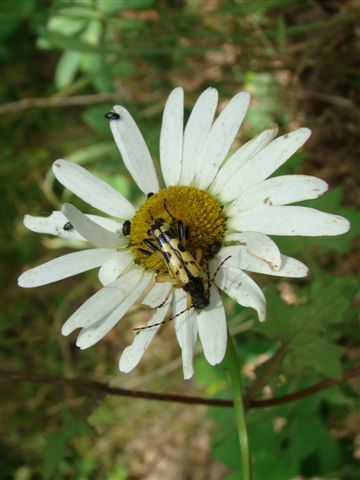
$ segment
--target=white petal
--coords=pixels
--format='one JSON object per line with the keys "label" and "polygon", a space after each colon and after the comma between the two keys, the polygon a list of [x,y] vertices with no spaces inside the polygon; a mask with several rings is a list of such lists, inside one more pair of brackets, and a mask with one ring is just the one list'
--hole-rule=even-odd
{"label": "white petal", "polygon": [[299,278],[308,276],[309,271],[307,266],[298,260],[294,258],[282,255],[282,265],[280,270],[276,272],[272,272],[271,275],[277,275],[292,278]]}
{"label": "white petal", "polygon": [[252,158],[250,162],[246,162],[237,172],[232,179],[233,184],[237,185],[237,191],[238,195],[253,185],[261,182],[267,178],[273,173],[287,160],[304,144],[311,134],[311,130],[306,128],[301,128],[290,133],[277,138],[264,148]]}
{"label": "white petal", "polygon": [[125,165],[140,189],[146,194],[153,192],[157,192],[159,188],[158,180],[152,159],[143,137],[135,122],[127,110],[121,106],[114,106],[114,111],[119,114],[121,118],[117,120],[110,121],[110,125],[113,136],[122,156]]}
{"label": "white petal", "polygon": [[197,319],[199,335],[203,348],[204,354],[207,360],[212,366],[221,363],[225,354],[227,342],[227,335],[226,316],[222,300],[215,286],[212,286],[210,293],[210,302],[209,306],[201,310],[197,314]]}
{"label": "white petal", "polygon": [[94,222],[73,205],[67,203],[62,206],[62,212],[78,232],[91,243],[96,246],[103,247],[117,247],[125,245],[129,241],[122,234],[122,232],[117,233],[111,232]]}
{"label": "white petal", "polygon": [[30,230],[37,233],[49,234],[58,236],[65,239],[72,240],[85,240],[74,228],[71,230],[64,230],[64,226],[68,221],[68,220],[61,211],[53,211],[49,216],[45,217],[39,217],[28,215],[24,216],[24,225]]}
{"label": "white petal", "polygon": [[200,157],[200,153],[211,128],[217,106],[218,98],[218,93],[216,89],[210,87],[201,94],[197,100],[192,110],[184,131],[183,150],[182,168],[180,182],[181,185],[190,185],[198,169],[198,165]]}
{"label": "white petal", "polygon": [[[54,235],[69,240],[79,240],[83,241],[87,240],[83,236],[79,234],[75,228],[68,230],[64,230],[64,225],[69,221],[61,211],[53,211],[48,217],[38,217],[29,215],[25,215],[24,220],[24,225],[33,232]],[[118,223],[111,219],[95,215],[86,214],[86,216],[96,223],[113,232],[122,232],[122,224]]]}
{"label": "white petal", "polygon": [[53,171],[56,178],[67,188],[73,193],[90,205],[108,214],[116,217],[128,219],[132,217],[135,212],[133,207],[130,202],[117,191],[79,165],[63,160],[56,160],[53,165]]}
{"label": "white petal", "polygon": [[196,176],[196,182],[198,187],[202,189],[206,189],[214,179],[232,144],[244,118],[249,105],[250,95],[245,92],[241,92],[231,99],[214,123],[205,142],[201,152],[198,169]]}
{"label": "white petal", "polygon": [[94,222],[107,230],[118,234],[122,234],[122,224],[111,219],[104,217],[91,214],[86,214],[86,218],[87,217]]}
{"label": "white petal", "polygon": [[349,222],[343,217],[322,212],[318,210],[306,207],[296,206],[274,206],[250,211],[234,217],[229,220],[229,226],[235,230],[244,231],[256,231],[271,235],[292,235],[315,236],[329,236],[342,234],[348,231],[350,227]]}
{"label": "white petal", "polygon": [[248,271],[270,275],[289,277],[305,277],[308,273],[308,268],[301,262],[293,258],[281,255],[280,262],[281,267],[275,271],[271,267],[267,262],[259,258],[249,254],[245,246],[235,246],[231,247],[226,247],[221,250],[217,257],[219,263],[229,257],[224,264],[223,268],[232,267]]}
{"label": "white petal", "polygon": [[171,92],[168,98],[164,109],[162,123],[160,138],[160,160],[162,173],[166,186],[178,184],[181,172],[182,147],[183,139],[184,96],[183,88],[179,87]]}
{"label": "white petal", "polygon": [[[89,327],[105,317],[121,303],[124,296],[130,292],[134,286],[133,284],[129,285],[129,278],[125,275],[102,288],[84,302],[69,318],[64,324],[62,328],[62,334],[66,336],[73,332],[75,329],[83,327]],[[136,277],[135,271],[131,272],[131,276]]]}
{"label": "white petal", "polygon": [[89,327],[96,322],[107,315],[116,307],[136,288],[136,284],[142,279],[143,271],[138,268],[134,268],[108,285],[99,290],[77,309],[64,324],[62,328],[62,335],[68,335],[77,328],[84,327]]}
{"label": "white petal", "polygon": [[253,308],[257,311],[260,321],[264,321],[266,318],[266,301],[263,292],[251,278],[240,269],[229,266],[226,262],[217,275],[214,282],[231,297],[234,301],[243,306]]}
{"label": "white petal", "polygon": [[105,286],[109,284],[115,280],[132,264],[134,260],[129,250],[125,250],[123,251],[118,251],[114,253],[113,257],[108,260],[103,264],[99,270],[98,275],[100,282]]}
{"label": "white petal", "polygon": [[[133,343],[124,350],[119,361],[119,367],[120,371],[127,373],[137,366],[150,343],[157,332],[161,325],[156,325],[152,328],[148,328],[139,331],[135,336]],[[165,300],[169,292],[171,285],[163,283],[164,284],[157,283],[152,289],[142,303],[155,308]],[[155,324],[161,324],[164,320],[169,308],[172,299],[171,295],[163,306],[157,309],[147,325],[149,327]]]}
{"label": "white petal", "polygon": [[316,198],[323,194],[328,188],[327,183],[316,177],[304,175],[288,175],[270,178],[244,191],[229,207],[227,211],[228,215],[235,215],[242,212],[253,209],[260,208],[264,205],[284,205]]}
{"label": "white petal", "polygon": [[71,253],[49,261],[41,265],[24,272],[18,279],[19,286],[27,288],[40,286],[55,282],[92,269],[98,267],[110,258],[114,253],[114,249],[91,249],[77,252]]}
{"label": "white petal", "polygon": [[91,347],[99,341],[122,319],[129,309],[138,299],[143,293],[153,278],[150,274],[144,273],[137,281],[135,284],[129,282],[123,282],[118,306],[107,316],[102,318],[88,327],[82,328],[77,339],[76,344],[79,348],[84,349]]}
{"label": "white petal", "polygon": [[169,295],[169,298],[166,300],[166,298],[172,286],[171,284],[166,282],[167,283],[155,283],[154,285],[143,301],[141,303],[155,309],[156,308],[165,301],[170,302],[173,295]]}
{"label": "white petal", "polygon": [[281,258],[280,251],[275,242],[272,241],[271,238],[264,234],[255,232],[245,232],[241,233],[231,233],[226,236],[226,242],[236,241],[245,246],[246,249],[249,254],[259,259],[268,264],[273,271],[279,270],[281,266]]}
{"label": "white petal", "polygon": [[238,178],[235,177],[240,168],[272,141],[276,137],[278,130],[277,126],[265,131],[246,143],[235,152],[225,163],[221,168],[210,187],[210,192],[215,195],[218,195],[222,202],[229,202],[238,196],[239,187]]}
{"label": "white petal", "polygon": [[[194,375],[193,361],[193,357],[197,336],[197,316],[195,310],[192,308],[177,316],[174,320],[175,324],[175,330],[178,342],[181,348],[184,379],[189,379]],[[174,296],[175,296],[174,307],[174,316],[187,308],[187,295],[183,290],[175,289]]]}

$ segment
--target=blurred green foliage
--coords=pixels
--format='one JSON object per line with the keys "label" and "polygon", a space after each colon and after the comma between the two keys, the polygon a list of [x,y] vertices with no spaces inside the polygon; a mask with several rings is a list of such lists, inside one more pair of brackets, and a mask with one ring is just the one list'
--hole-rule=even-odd
{"label": "blurred green foliage", "polygon": [[[69,199],[89,212],[89,208],[58,186],[51,173],[52,160],[63,157],[82,164],[136,202],[141,199],[120,159],[103,115],[114,102],[125,104],[138,123],[156,161],[162,110],[168,91],[177,84],[185,86],[187,115],[196,96],[209,85],[217,87],[223,101],[242,88],[253,93],[253,102],[241,134],[241,143],[276,122],[283,132],[304,124],[313,128],[314,139],[305,152],[294,155],[277,173],[304,173],[322,176],[336,189],[308,205],[344,216],[352,221],[352,231],[340,237],[275,239],[283,252],[306,261],[312,274],[308,279],[290,281],[256,276],[267,296],[269,316],[267,323],[258,325],[253,312],[228,302],[229,322],[244,371],[244,386],[251,391],[261,379],[255,397],[285,395],[320,381],[325,377],[340,378],[343,371],[359,363],[359,334],[354,301],[356,291],[354,239],[359,232],[359,219],[355,209],[354,179],[356,153],[360,144],[355,134],[360,115],[356,106],[359,71],[355,66],[355,32],[358,10],[352,1],[247,0],[72,0],[2,0],[0,11],[0,57],[3,66],[0,96],[2,148],[0,201],[3,302],[0,317],[0,367],[24,372],[91,377],[151,390],[194,392],[230,399],[222,367],[210,367],[200,355],[196,363],[197,383],[183,383],[173,333],[158,336],[138,370],[126,377],[117,372],[118,353],[131,341],[134,322],[139,322],[137,312],[131,313],[122,326],[94,348],[80,353],[74,346],[74,338],[62,338],[59,331],[65,318],[98,287],[95,273],[30,291],[17,289],[16,278],[22,270],[77,246],[26,231],[21,222],[24,213],[46,215]],[[160,461],[167,463],[168,478],[208,478],[193,472],[205,472],[206,448],[195,450],[202,437],[196,433],[207,424],[206,413],[187,407],[160,406],[146,402],[92,397],[70,389],[3,381],[1,401],[0,479],[147,479]],[[248,418],[254,467],[254,480],[290,480],[295,478],[354,479],[359,477],[357,436],[360,424],[356,398],[360,388],[354,383],[322,391],[311,397],[279,407],[249,411]],[[209,414],[216,428],[206,427],[207,438],[214,429],[211,452],[225,467],[212,460],[212,471],[220,467],[218,478],[239,479],[238,447],[232,409],[212,409]],[[166,456],[163,444],[174,443],[177,457]],[[198,455],[195,459],[185,447],[189,443]],[[69,106],[65,100],[83,98]],[[184,470],[171,470],[177,462]]]}

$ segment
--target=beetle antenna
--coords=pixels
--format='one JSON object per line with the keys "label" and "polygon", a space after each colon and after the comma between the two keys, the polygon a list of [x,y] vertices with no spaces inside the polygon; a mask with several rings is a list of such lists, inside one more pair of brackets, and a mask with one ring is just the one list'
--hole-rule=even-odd
{"label": "beetle antenna", "polygon": [[173,221],[176,221],[176,219],[167,208],[166,199],[164,199],[164,207],[166,211],[169,215]]}
{"label": "beetle antenna", "polygon": [[[212,279],[211,278],[209,288],[215,280],[215,278],[217,274],[223,265],[227,260],[231,258],[231,255],[230,255],[227,257],[220,263],[215,272]],[[208,274],[209,276],[208,264],[207,267]]]}
{"label": "beetle antenna", "polygon": [[[175,315],[172,317],[161,322],[143,327],[137,327],[133,329],[136,333],[137,335],[140,331],[144,330],[162,325],[173,320],[192,308],[193,308],[193,305],[189,305],[191,306],[179,312]],[[209,285],[208,290],[209,291],[211,286],[214,281],[217,274],[224,263],[231,258],[231,254],[223,260],[217,268],[212,279],[210,281],[209,277],[209,273],[208,264],[207,265],[207,272]],[[157,307],[155,308],[158,308],[164,304],[164,302]],[[165,303],[167,299],[168,301],[168,298],[166,298]]]}
{"label": "beetle antenna", "polygon": [[173,320],[192,308],[192,306],[189,307],[179,312],[174,316],[161,322],[157,323],[143,327],[138,327],[133,329],[136,333],[137,335],[140,331],[145,330],[154,327],[162,325]]}
{"label": "beetle antenna", "polygon": [[154,222],[154,218],[152,214],[150,208],[148,211],[151,221],[146,221],[146,223],[149,223],[147,224],[152,225]]}

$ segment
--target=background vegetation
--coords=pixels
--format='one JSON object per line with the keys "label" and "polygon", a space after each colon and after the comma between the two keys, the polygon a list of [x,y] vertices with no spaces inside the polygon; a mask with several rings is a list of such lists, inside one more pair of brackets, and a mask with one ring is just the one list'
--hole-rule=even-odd
{"label": "background vegetation", "polygon": [[[20,290],[15,281],[22,270],[68,251],[64,241],[31,233],[21,224],[24,213],[47,215],[67,199],[83,206],[55,183],[49,169],[57,157],[79,162],[136,201],[138,197],[112,139],[104,114],[114,102],[124,104],[138,121],[155,159],[158,155],[159,130],[164,100],[173,86],[184,85],[189,110],[198,94],[209,85],[217,87],[224,102],[242,88],[253,93],[252,106],[241,134],[241,143],[276,122],[282,133],[306,125],[314,131],[305,151],[294,156],[282,170],[316,175],[328,181],[332,191],[311,205],[348,217],[354,225],[350,233],[336,238],[278,239],[284,252],[302,259],[312,269],[308,279],[293,281],[256,276],[268,299],[269,321],[259,326],[253,311],[227,302],[231,332],[235,336],[249,398],[267,398],[295,392],[329,377],[339,380],[344,372],[360,364],[359,331],[355,315],[356,261],[360,258],[353,245],[356,234],[356,159],[359,154],[359,68],[357,55],[359,4],[350,0],[174,0],[2,0],[0,7],[0,57],[2,68],[0,104],[2,146],[0,170],[2,310],[0,315],[1,345],[0,480],[61,479],[152,480],[161,478],[202,480],[239,479],[238,447],[231,409],[164,403],[102,395],[66,387],[10,380],[3,371],[95,379],[126,388],[230,398],[222,368],[209,367],[200,354],[196,360],[196,379],[183,382],[178,348],[171,327],[162,329],[136,371],[126,376],[117,372],[117,360],[122,349],[133,339],[132,325],[141,323],[141,313],[135,310],[99,344],[87,351],[77,351],[73,337],[65,338],[60,335],[61,324],[98,286],[94,273],[38,289]],[[249,409],[248,418],[254,462],[254,480],[327,479],[360,479],[360,413],[358,407],[359,384],[354,379],[296,401],[271,408]]]}

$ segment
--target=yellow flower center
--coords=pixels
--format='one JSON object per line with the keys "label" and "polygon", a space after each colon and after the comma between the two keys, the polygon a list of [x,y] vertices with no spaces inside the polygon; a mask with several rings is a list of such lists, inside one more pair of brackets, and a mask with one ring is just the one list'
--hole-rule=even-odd
{"label": "yellow flower center", "polygon": [[[171,186],[149,197],[131,220],[130,247],[135,256],[135,262],[157,273],[164,274],[168,272],[166,265],[163,259],[156,255],[147,256],[138,251],[139,248],[150,250],[142,241],[150,237],[148,231],[155,219],[162,218],[167,223],[172,224],[174,219],[183,221],[184,227],[189,228],[189,238],[184,242],[188,251],[195,257],[197,252],[201,249],[203,265],[214,256],[214,246],[221,246],[226,226],[226,218],[223,212],[223,208],[219,201],[207,192],[188,186]],[[177,235],[177,225],[173,229]]]}

